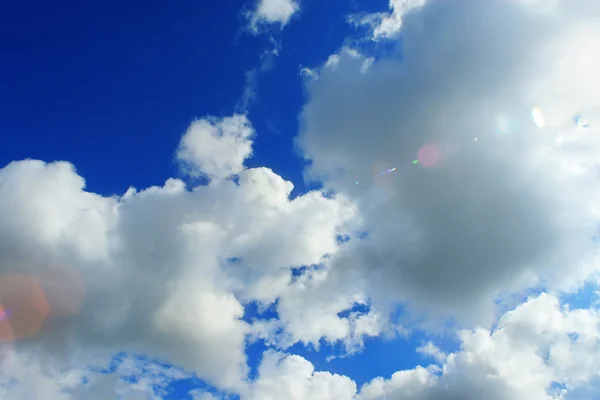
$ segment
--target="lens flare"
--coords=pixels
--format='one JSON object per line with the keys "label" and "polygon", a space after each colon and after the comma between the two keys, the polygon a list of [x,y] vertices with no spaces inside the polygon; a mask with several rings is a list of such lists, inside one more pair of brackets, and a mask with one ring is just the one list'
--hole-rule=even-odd
{"label": "lens flare", "polygon": [[535,106],[532,110],[532,117],[534,122],[538,127],[543,128],[545,125],[545,117],[542,111],[539,107]]}
{"label": "lens flare", "polygon": [[10,273],[0,277],[0,302],[4,315],[4,319],[0,321],[0,342],[10,342],[30,338],[37,335],[49,313],[49,305],[43,290],[38,281],[34,278],[24,275]]}
{"label": "lens flare", "polygon": [[425,167],[431,167],[436,166],[440,159],[440,152],[436,146],[430,144],[426,144],[419,150],[417,159],[419,163]]}
{"label": "lens flare", "polygon": [[0,304],[0,321],[4,321],[8,318],[10,314],[8,310],[5,310]]}

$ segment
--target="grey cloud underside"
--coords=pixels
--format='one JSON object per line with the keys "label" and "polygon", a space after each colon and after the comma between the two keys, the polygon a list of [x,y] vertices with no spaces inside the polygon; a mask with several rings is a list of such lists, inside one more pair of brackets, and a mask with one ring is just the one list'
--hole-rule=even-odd
{"label": "grey cloud underside", "polygon": [[[365,70],[365,57],[343,51],[336,65],[322,68],[317,79],[307,84],[310,98],[301,116],[303,129],[296,143],[312,163],[305,176],[324,181],[327,188],[348,193],[360,204],[369,238],[336,256],[339,275],[357,268],[372,286],[373,297],[384,296],[400,301],[409,299],[417,306],[456,313],[463,318],[478,318],[494,297],[553,277],[555,283],[592,252],[595,221],[589,211],[598,195],[596,177],[591,172],[572,178],[558,176],[570,150],[556,147],[557,126],[542,131],[531,122],[531,108],[552,94],[562,100],[583,91],[575,80],[572,88],[564,81],[573,77],[557,75],[553,61],[562,59],[566,50],[559,40],[595,19],[569,12],[560,17],[513,1],[430,1],[404,15],[400,47],[395,57],[378,60]],[[430,169],[410,164],[425,143],[435,144],[443,154],[440,164]],[[516,123],[513,134],[497,134],[497,120],[504,114]],[[566,127],[580,103],[570,101],[561,112],[559,127]],[[589,138],[587,144],[590,154],[600,155],[597,139]],[[586,102],[597,85],[595,79],[579,99]],[[380,177],[379,172],[397,166],[397,171]]]}

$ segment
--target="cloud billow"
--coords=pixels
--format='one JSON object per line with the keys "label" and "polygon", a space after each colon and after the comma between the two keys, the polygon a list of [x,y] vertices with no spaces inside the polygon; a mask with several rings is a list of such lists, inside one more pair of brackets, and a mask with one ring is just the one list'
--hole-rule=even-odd
{"label": "cloud billow", "polygon": [[[308,83],[309,100],[302,111],[302,131],[296,142],[311,163],[306,172],[307,179],[323,180],[326,189],[349,194],[359,205],[369,238],[349,246],[348,252],[340,252],[332,262],[339,277],[356,270],[371,284],[371,295],[385,303],[409,301],[415,309],[459,317],[465,323],[489,321],[495,297],[539,285],[565,290],[575,287],[594,270],[595,245],[592,240],[598,221],[597,161],[600,155],[600,142],[596,129],[583,130],[571,121],[580,110],[597,110],[600,81],[590,73],[600,65],[597,55],[582,50],[600,38],[596,15],[575,15],[574,10],[559,14],[567,4],[560,2],[557,9],[543,9],[522,1],[429,1],[403,16],[401,57],[383,58],[373,62],[354,51],[342,50],[334,62],[321,67],[318,78]],[[437,149],[440,157],[429,164],[419,159],[419,150],[428,145]],[[530,112],[536,106],[543,110],[547,122],[543,129],[535,125]],[[511,132],[500,121],[510,119]],[[395,167],[394,173],[378,174]]]}

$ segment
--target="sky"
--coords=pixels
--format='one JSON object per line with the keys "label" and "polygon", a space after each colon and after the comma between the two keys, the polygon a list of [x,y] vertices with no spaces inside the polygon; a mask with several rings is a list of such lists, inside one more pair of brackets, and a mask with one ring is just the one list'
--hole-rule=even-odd
{"label": "sky", "polygon": [[600,394],[600,312],[598,305],[600,178],[600,5],[594,0],[278,0],[104,2],[67,0],[50,5],[40,2],[13,2],[0,7],[0,382],[0,398],[19,400],[145,399],[226,400],[476,400],[588,400]]}

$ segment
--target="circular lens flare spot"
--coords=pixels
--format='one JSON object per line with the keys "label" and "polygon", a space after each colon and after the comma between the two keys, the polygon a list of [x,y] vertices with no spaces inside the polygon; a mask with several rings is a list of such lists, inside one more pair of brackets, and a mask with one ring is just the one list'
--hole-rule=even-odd
{"label": "circular lens flare spot", "polygon": [[437,147],[429,144],[425,145],[419,150],[417,160],[418,158],[418,163],[426,167],[432,167],[438,164],[440,157],[440,153]]}
{"label": "circular lens flare spot", "polygon": [[532,110],[532,117],[534,122],[538,127],[543,128],[545,125],[545,117],[542,111],[539,107],[535,106]]}
{"label": "circular lens flare spot", "polygon": [[29,338],[35,336],[41,328],[50,311],[50,307],[43,290],[36,278],[19,274],[6,274],[0,278],[0,302],[5,318],[0,321],[0,342],[9,342]]}
{"label": "circular lens flare spot", "polygon": [[0,304],[0,321],[4,321],[8,318],[9,314],[8,310],[5,310]]}

